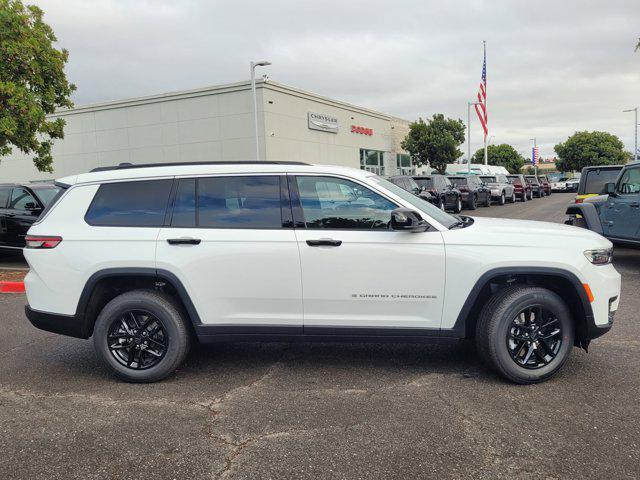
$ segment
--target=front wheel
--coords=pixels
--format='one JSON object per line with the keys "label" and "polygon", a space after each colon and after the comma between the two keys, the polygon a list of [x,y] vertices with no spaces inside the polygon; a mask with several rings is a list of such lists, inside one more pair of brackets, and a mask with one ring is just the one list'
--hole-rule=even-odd
{"label": "front wheel", "polygon": [[515,191],[514,190],[510,198],[510,203],[515,203],[516,201],[517,200]]}
{"label": "front wheel", "polygon": [[439,206],[440,210],[445,211],[446,209],[445,201],[443,197],[441,197],[439,202]]}
{"label": "front wheel", "polygon": [[502,192],[499,203],[499,205],[505,205],[506,201],[506,197],[505,192]]}
{"label": "front wheel", "polygon": [[473,194],[469,194],[468,205],[468,209],[471,210],[475,210],[477,207],[477,197]]}
{"label": "front wheel", "polygon": [[95,350],[105,365],[117,376],[125,381],[145,383],[159,381],[170,375],[183,361],[189,349],[189,335],[184,317],[169,297],[154,291],[146,290],[138,290],[125,293],[111,300],[100,313],[96,321],[93,336]]}
{"label": "front wheel", "polygon": [[574,326],[572,316],[565,302],[555,293],[545,288],[518,285],[509,287],[494,294],[483,309],[478,320],[476,341],[479,353],[484,360],[490,364],[504,377],[516,383],[525,384],[537,383],[548,379],[560,370],[570,355],[574,342]]}

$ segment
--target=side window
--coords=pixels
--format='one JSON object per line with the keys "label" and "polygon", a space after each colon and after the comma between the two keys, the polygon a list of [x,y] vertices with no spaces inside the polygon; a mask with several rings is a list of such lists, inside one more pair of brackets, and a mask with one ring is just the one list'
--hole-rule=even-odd
{"label": "side window", "polygon": [[196,227],[196,179],[192,178],[187,179],[179,179],[172,212],[171,226],[181,228]]}
{"label": "side window", "polygon": [[640,193],[640,168],[628,168],[623,174],[620,180],[618,187],[618,191],[623,194],[636,194]]}
{"label": "side window", "polygon": [[0,208],[6,208],[11,194],[11,190],[13,190],[9,187],[0,187]]}
{"label": "side window", "polygon": [[230,176],[220,177],[199,178],[197,184],[197,223],[199,227],[218,228],[282,228],[281,198],[280,191],[280,178],[276,176]]}
{"label": "side window", "polygon": [[311,229],[387,229],[391,211],[395,209],[397,205],[371,190],[356,183],[345,179],[326,177],[298,176],[296,179],[306,226]]}
{"label": "side window", "polygon": [[85,219],[90,225],[99,226],[148,227],[163,226],[169,196],[173,180],[152,180],[144,181],[109,183],[101,185],[88,210]]}
{"label": "side window", "polygon": [[11,197],[8,208],[18,210],[27,210],[27,205],[31,204],[36,207],[38,204],[34,197],[24,188],[14,188]]}

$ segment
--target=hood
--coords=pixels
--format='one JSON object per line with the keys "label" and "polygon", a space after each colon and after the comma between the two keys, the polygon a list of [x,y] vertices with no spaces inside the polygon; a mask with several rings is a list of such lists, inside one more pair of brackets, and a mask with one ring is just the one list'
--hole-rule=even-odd
{"label": "hood", "polygon": [[474,223],[469,227],[442,232],[446,242],[461,244],[517,246],[536,248],[574,248],[578,247],[586,249],[607,248],[612,247],[612,243],[604,237],[587,229],[556,223],[536,221],[495,218],[473,217]]}

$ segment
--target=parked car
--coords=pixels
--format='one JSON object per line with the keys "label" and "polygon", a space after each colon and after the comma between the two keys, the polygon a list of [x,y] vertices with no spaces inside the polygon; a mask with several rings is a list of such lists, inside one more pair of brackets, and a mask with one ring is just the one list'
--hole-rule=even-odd
{"label": "parked car", "polygon": [[[610,263],[611,242],[591,232],[581,232],[557,224],[449,215],[400,187],[369,172],[344,167],[263,161],[113,167],[58,180],[65,191],[29,230],[25,255],[31,267],[26,277],[27,317],[38,328],[84,339],[92,337],[98,358],[119,377],[132,382],[152,382],[166,377],[182,364],[191,342],[312,340],[413,341],[474,338],[481,356],[508,380],[520,383],[542,382],[560,370],[575,345],[584,347],[611,328],[620,293],[620,276]],[[49,342],[39,348],[59,348]]]}
{"label": "parked car", "polygon": [[25,237],[28,230],[61,189],[53,184],[43,183],[35,183],[33,184],[0,184],[0,253],[22,250],[25,245]]}
{"label": "parked car", "polygon": [[471,175],[459,176],[450,176],[448,177],[453,184],[461,193],[463,203],[467,209],[474,210],[480,205],[488,208],[491,204],[491,191],[481,179],[478,175],[472,174]]}
{"label": "parked car", "polygon": [[535,197],[540,198],[544,197],[545,193],[544,194],[544,189],[537,176],[533,175],[525,175],[525,180],[530,184],[531,188],[531,192],[532,198]]}
{"label": "parked car", "polygon": [[392,183],[417,196],[435,205],[438,205],[438,198],[430,192],[423,190],[411,176],[401,175],[397,175],[389,178],[388,180]]}
{"label": "parked car", "polygon": [[530,184],[526,181],[523,175],[519,174],[507,175],[507,178],[510,180],[514,187],[517,198],[524,202],[532,199],[532,193]]}
{"label": "parked car", "polygon": [[515,203],[516,199],[515,188],[505,174],[498,174],[493,176],[481,176],[482,181],[490,188],[492,200],[497,201],[499,205],[504,205],[507,200],[511,203]]}
{"label": "parked car", "polygon": [[575,200],[576,203],[580,203],[585,199],[593,196],[600,195],[605,193],[605,185],[610,182],[615,182],[615,181],[623,167],[622,165],[615,165],[613,166],[597,166],[585,167],[582,170]]}
{"label": "parked car", "polygon": [[445,175],[433,174],[432,175],[416,176],[413,177],[414,181],[425,191],[433,195],[436,200],[436,204],[443,210],[451,210],[455,213],[460,213],[462,209],[462,196],[460,191],[454,187],[450,180]]}
{"label": "parked car", "polygon": [[577,192],[579,187],[580,181],[580,180],[576,178],[573,178],[566,181],[566,191],[569,192]]}
{"label": "parked car", "polygon": [[567,191],[567,186],[566,182],[570,179],[567,177],[557,177],[552,179],[550,183],[551,191],[554,192],[563,192]]}
{"label": "parked car", "polygon": [[544,195],[547,196],[551,195],[552,191],[551,185],[546,175],[538,175],[538,180],[542,187]]}
{"label": "parked car", "polygon": [[615,182],[607,182],[604,186],[604,194],[585,198],[579,203],[569,206],[566,212],[569,216],[567,224],[586,228],[606,237],[614,243],[635,246],[640,246],[640,162],[625,165],[620,171]]}

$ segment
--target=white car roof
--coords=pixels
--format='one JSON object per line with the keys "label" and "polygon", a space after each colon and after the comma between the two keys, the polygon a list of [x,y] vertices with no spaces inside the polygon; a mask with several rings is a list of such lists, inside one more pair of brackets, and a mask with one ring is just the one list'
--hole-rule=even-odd
{"label": "white car roof", "polygon": [[122,180],[131,180],[147,178],[185,176],[195,176],[213,174],[232,174],[273,173],[277,174],[290,173],[311,173],[344,175],[363,179],[375,175],[366,171],[349,167],[330,165],[315,165],[296,162],[270,162],[241,161],[237,162],[210,162],[140,165],[123,165],[115,167],[100,168],[90,172],[57,179],[59,183],[70,185],[86,183],[97,183]]}

